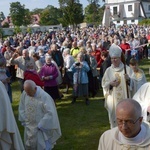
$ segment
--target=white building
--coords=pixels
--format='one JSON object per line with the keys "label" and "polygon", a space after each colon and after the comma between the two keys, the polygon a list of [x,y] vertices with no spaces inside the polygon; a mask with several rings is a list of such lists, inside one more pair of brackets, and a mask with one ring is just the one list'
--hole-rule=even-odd
{"label": "white building", "polygon": [[150,0],[105,0],[105,9],[103,17],[102,25],[106,26],[110,26],[112,24],[118,25],[129,24],[138,24],[139,21],[145,18],[150,18]]}

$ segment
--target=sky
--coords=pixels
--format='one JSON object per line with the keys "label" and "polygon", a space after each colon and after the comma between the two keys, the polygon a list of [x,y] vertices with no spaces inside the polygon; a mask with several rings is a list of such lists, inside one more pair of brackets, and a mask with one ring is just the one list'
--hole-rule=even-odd
{"label": "sky", "polygon": [[[0,12],[2,11],[4,13],[5,17],[9,15],[9,13],[10,3],[14,2],[18,2],[17,1],[21,3],[22,6],[24,3],[25,7],[25,8],[31,9],[29,10],[31,11],[36,8],[44,8],[48,5],[51,5],[55,7],[59,7],[59,5],[58,0],[0,0]],[[87,0],[80,0],[80,3],[83,4],[83,8],[84,8],[89,4]]]}

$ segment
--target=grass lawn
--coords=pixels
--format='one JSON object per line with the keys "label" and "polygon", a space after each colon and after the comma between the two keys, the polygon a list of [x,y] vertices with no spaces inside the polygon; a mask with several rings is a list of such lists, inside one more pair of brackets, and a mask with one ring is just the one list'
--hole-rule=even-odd
{"label": "grass lawn", "polygon": [[[58,101],[57,102],[57,109],[61,127],[62,133],[62,137],[57,141],[57,145],[55,146],[54,150],[97,150],[100,135],[106,130],[109,129],[109,124],[107,115],[107,111],[105,110],[104,105],[102,89],[101,88],[95,98],[90,98],[90,105],[88,106],[85,105],[85,100],[81,98],[82,99],[78,99],[76,103],[72,105],[71,102],[71,91],[70,89],[69,94],[66,94],[62,100]],[[18,105],[20,98],[20,91],[17,81],[12,84],[13,97],[13,101],[12,105],[16,119],[22,137],[23,139],[23,128],[18,121]],[[139,65],[141,69],[145,72],[147,79],[147,81],[150,81],[149,69],[150,65],[150,60],[149,60],[143,59],[145,60],[140,61]]]}

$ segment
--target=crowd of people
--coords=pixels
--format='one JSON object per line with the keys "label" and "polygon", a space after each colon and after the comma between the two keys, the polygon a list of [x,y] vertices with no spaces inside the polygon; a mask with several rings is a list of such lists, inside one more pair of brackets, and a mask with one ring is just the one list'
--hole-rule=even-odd
{"label": "crowd of people", "polygon": [[[64,96],[59,90],[60,84],[64,83],[66,86],[65,92],[68,92],[69,87],[79,87],[74,80],[74,77],[76,73],[71,70],[71,66],[72,66],[74,62],[78,62],[77,55],[81,52],[84,56],[84,61],[86,61],[90,69],[86,73],[88,77],[88,92],[86,95],[93,97],[97,94],[98,90],[101,85],[102,78],[104,74],[106,69],[111,65],[111,61],[109,53],[109,50],[112,44],[116,44],[121,48],[125,58],[125,62],[128,66],[131,58],[135,58],[137,60],[137,64],[142,58],[149,58],[148,56],[150,37],[150,31],[149,27],[134,25],[124,25],[119,28],[108,28],[104,27],[92,28],[76,29],[76,31],[72,30],[52,31],[51,33],[47,32],[44,33],[40,32],[29,34],[30,33],[23,34],[19,34],[12,36],[8,37],[3,41],[1,41],[0,48],[1,54],[5,57],[6,61],[6,67],[11,77],[12,81],[17,78],[19,80],[21,92],[23,91],[24,74],[27,70],[27,64],[32,63],[34,72],[38,72],[36,73],[42,76],[41,69],[43,70],[45,64],[49,66],[46,60],[46,56],[50,56],[52,64],[56,66],[58,74],[50,77],[49,79],[47,78],[40,77],[44,84],[43,88],[51,87],[49,93],[53,93],[54,91],[58,91],[59,95],[53,99],[60,99]],[[78,69],[79,72],[83,71],[83,69]],[[56,83],[50,83],[55,81],[56,79]],[[74,101],[74,95],[72,100]],[[78,67],[81,68],[81,65]],[[99,84],[97,81],[98,78]]]}
{"label": "crowd of people", "polygon": [[[105,107],[108,112],[108,116],[111,129],[132,122],[134,124],[138,123],[138,126],[134,134],[130,136],[119,128],[121,132],[117,138],[118,142],[130,143],[126,137],[128,138],[136,136],[140,130],[142,119],[142,112],[136,108],[140,108],[133,99],[128,100],[128,99],[133,97],[140,88],[147,83],[145,75],[142,69],[137,66],[141,59],[150,59],[150,26],[124,25],[117,28],[108,28],[104,27],[79,29],[73,30],[72,29],[53,32],[46,32],[28,33],[24,34],[20,33],[16,35],[7,37],[5,40],[0,42],[0,81],[4,84],[11,103],[13,101],[12,94],[11,83],[17,79],[19,82],[21,94],[21,100],[19,106],[19,119],[25,128],[25,148],[35,150],[45,149],[49,150],[53,148],[57,139],[61,136],[61,131],[57,114],[56,105],[56,101],[62,98],[64,93],[68,94],[70,87],[73,90],[71,104],[75,104],[78,97],[84,96],[86,105],[90,105],[89,97],[91,98],[95,97],[99,91],[99,87],[103,89],[103,93],[105,100]],[[110,150],[111,144],[107,147],[105,141],[108,133],[104,134],[100,140],[99,150],[107,149]],[[130,111],[131,115],[124,115],[121,111],[126,112],[126,104],[131,105]],[[144,135],[147,127],[146,125],[142,125],[142,135]],[[132,112],[134,109],[138,116],[133,116]],[[62,84],[65,85],[63,90],[59,91]],[[142,105],[136,95],[134,99],[136,100]],[[131,146],[139,142],[135,140],[135,143],[131,141]],[[135,121],[132,120],[127,123],[128,119],[138,119]],[[147,109],[146,105],[144,115],[146,115]],[[114,134],[119,131],[115,129]],[[110,136],[110,143],[113,142]],[[127,121],[123,122],[124,117]],[[114,149],[119,146],[116,144]]]}

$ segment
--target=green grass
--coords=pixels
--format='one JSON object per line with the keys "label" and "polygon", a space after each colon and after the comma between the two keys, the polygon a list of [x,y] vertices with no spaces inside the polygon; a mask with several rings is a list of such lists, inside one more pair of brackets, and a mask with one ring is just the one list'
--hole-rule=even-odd
{"label": "green grass", "polygon": [[[58,101],[57,102],[57,109],[61,127],[62,133],[62,137],[58,140],[54,150],[96,150],[98,146],[99,139],[101,135],[105,130],[109,129],[109,126],[107,112],[104,106],[103,96],[102,89],[100,89],[96,97],[94,98],[90,98],[90,105],[86,107],[84,98],[82,98],[78,99],[76,103],[72,105],[71,102],[71,89],[69,92],[62,100]],[[18,84],[18,82],[14,82],[12,85],[13,95],[13,101],[12,105],[17,123],[22,137],[23,139],[23,128],[18,121],[18,105],[20,98],[20,90]],[[145,73],[148,81],[150,81],[149,68],[150,64],[150,60],[143,59],[145,60],[140,61],[139,65],[140,67]]]}

